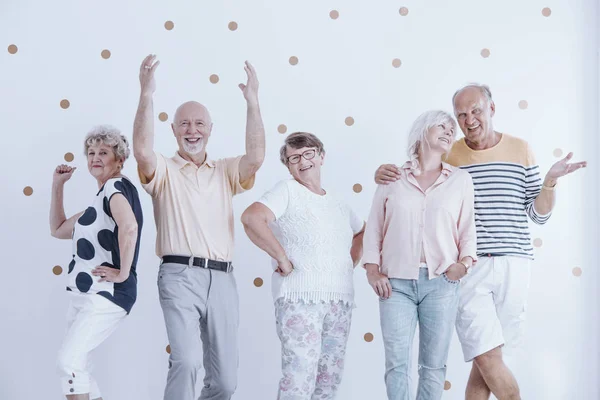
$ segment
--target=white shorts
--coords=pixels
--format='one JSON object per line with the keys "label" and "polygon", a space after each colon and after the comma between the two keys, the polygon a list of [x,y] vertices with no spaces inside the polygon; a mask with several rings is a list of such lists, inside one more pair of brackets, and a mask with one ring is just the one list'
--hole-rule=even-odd
{"label": "white shorts", "polygon": [[69,309],[67,315],[67,331],[58,357],[57,366],[64,395],[90,394],[90,400],[102,397],[97,385],[90,373],[90,364],[89,353],[111,335],[127,314],[125,310],[109,300],[97,294],[89,294],[68,291],[70,300]]}
{"label": "white shorts", "polygon": [[462,346],[465,361],[470,362],[476,357],[502,345],[503,356],[513,357],[518,354],[524,340],[524,327],[527,299],[530,281],[531,260],[523,257],[506,256],[488,257],[482,256],[469,273],[461,281],[460,298],[456,324],[456,331]]}

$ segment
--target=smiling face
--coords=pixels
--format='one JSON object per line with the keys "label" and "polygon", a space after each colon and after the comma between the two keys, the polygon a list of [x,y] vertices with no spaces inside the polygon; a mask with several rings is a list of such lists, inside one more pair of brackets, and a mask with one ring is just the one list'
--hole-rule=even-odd
{"label": "smiling face", "polygon": [[87,155],[87,164],[90,174],[96,178],[100,183],[104,183],[109,179],[119,174],[123,164],[123,160],[118,160],[112,147],[108,146],[101,142],[88,146]]}
{"label": "smiling face", "polygon": [[290,173],[296,181],[301,183],[314,182],[320,182],[321,170],[324,160],[325,153],[319,153],[316,147],[303,147],[296,150],[288,145],[286,148],[287,166]]}
{"label": "smiling face", "polygon": [[476,145],[480,145],[487,142],[494,134],[492,119],[495,113],[495,105],[478,87],[467,87],[455,95],[454,102],[454,111],[459,125],[467,141]]}
{"label": "smiling face", "polygon": [[430,127],[425,135],[424,141],[421,145],[421,152],[427,151],[428,152],[433,152],[443,154],[447,154],[450,150],[454,142],[455,132],[453,124],[446,122],[448,123],[443,123]]}
{"label": "smiling face", "polygon": [[188,102],[181,105],[177,110],[175,114],[174,121],[171,126],[179,147],[179,151],[193,157],[198,155],[204,152],[212,130],[212,124],[209,112],[204,106],[196,102]]}

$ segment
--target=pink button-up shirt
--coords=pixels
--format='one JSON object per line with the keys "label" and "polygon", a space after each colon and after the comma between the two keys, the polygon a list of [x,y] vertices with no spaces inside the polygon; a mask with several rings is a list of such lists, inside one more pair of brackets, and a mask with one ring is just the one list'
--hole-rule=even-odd
{"label": "pink button-up shirt", "polygon": [[468,172],[444,163],[441,174],[432,186],[425,191],[421,189],[410,168],[410,164],[406,163],[401,169],[401,177],[398,181],[385,185],[379,185],[375,193],[363,241],[364,245],[363,264],[379,264],[381,273],[386,274],[389,278],[418,279],[422,253],[428,266],[430,279],[440,275],[452,264],[467,256],[476,261],[476,232],[474,216],[474,190],[472,180]]}

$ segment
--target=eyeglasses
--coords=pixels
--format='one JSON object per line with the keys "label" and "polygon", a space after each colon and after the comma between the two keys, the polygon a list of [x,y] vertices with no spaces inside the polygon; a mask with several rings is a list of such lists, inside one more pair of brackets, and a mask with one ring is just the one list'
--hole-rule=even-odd
{"label": "eyeglasses", "polygon": [[287,162],[290,164],[296,164],[300,162],[301,158],[302,157],[306,159],[307,160],[313,159],[316,155],[317,152],[316,149],[311,149],[306,151],[301,154],[296,154],[291,156],[287,158]]}

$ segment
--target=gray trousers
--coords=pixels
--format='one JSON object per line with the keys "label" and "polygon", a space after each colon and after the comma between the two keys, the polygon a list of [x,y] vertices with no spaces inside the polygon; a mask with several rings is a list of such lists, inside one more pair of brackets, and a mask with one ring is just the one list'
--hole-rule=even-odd
{"label": "gray trousers", "polygon": [[205,370],[204,385],[199,400],[230,400],[237,386],[238,351],[239,301],[234,275],[230,273],[172,263],[162,263],[158,275],[158,289],[171,351],[164,400],[195,400],[196,379],[202,362]]}

